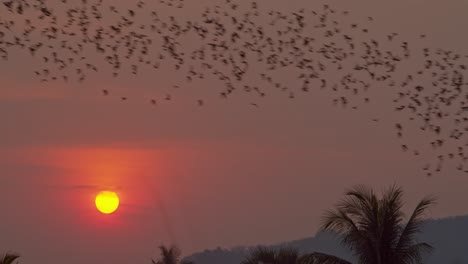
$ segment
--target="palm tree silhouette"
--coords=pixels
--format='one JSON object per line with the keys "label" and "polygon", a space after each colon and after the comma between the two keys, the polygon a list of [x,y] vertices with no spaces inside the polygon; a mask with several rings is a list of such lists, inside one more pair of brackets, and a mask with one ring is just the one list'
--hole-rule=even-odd
{"label": "palm tree silhouette", "polygon": [[[412,264],[421,263],[423,255],[432,252],[432,246],[426,243],[421,243],[416,240],[416,236],[421,230],[424,220],[424,212],[435,203],[435,198],[427,197],[421,200],[412,213],[406,225],[404,225],[404,214],[402,210],[403,203],[402,198],[403,192],[401,188],[394,185],[385,191],[380,199],[376,195],[371,189],[364,186],[358,186],[347,191],[344,199],[339,202],[334,210],[327,211],[324,217],[321,230],[334,232],[340,235],[342,244],[350,249],[360,264]],[[352,263],[337,257],[321,253],[311,253],[315,263],[326,264],[350,264]]]}
{"label": "palm tree silhouette", "polygon": [[241,263],[242,264],[313,264],[313,259],[310,258],[310,255],[301,255],[297,249],[291,248],[281,248],[277,249],[260,246],[249,253]]}
{"label": "palm tree silhouette", "polygon": [[11,264],[20,257],[20,255],[13,253],[7,253],[2,257],[4,258],[0,259],[0,264]]}
{"label": "palm tree silhouette", "polygon": [[163,245],[162,245],[160,246],[159,247],[160,253],[160,257],[156,260],[152,259],[152,263],[155,264],[193,264],[193,262],[186,260],[181,259],[182,254],[180,249],[177,246],[173,245],[169,247],[167,247]]}

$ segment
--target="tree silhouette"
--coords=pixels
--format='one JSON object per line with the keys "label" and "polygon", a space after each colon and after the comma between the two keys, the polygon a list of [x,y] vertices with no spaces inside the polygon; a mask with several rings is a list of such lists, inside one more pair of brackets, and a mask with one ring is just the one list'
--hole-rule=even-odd
{"label": "tree silhouette", "polygon": [[241,263],[242,264],[313,264],[313,260],[310,255],[301,255],[297,249],[291,248],[281,248],[277,249],[260,246],[249,253]]}
{"label": "tree silhouette", "polygon": [[169,247],[167,247],[163,245],[161,245],[160,247],[159,245],[160,254],[159,258],[156,260],[152,259],[152,263],[155,264],[193,264],[193,262],[185,260],[181,260],[182,255],[181,251],[177,246],[173,245]]}
{"label": "tree silhouette", "polygon": [[20,256],[19,254],[11,253],[7,253],[2,257],[4,258],[0,259],[0,264],[13,264],[15,260],[17,260]]}
{"label": "tree silhouette", "polygon": [[[403,192],[400,187],[393,186],[383,193],[382,198],[378,198],[372,189],[362,186],[357,186],[346,192],[345,198],[339,202],[335,209],[327,211],[321,227],[322,231],[332,231],[341,236],[341,243],[350,249],[360,264],[412,264],[421,263],[423,254],[432,252],[432,246],[426,243],[421,243],[416,240],[416,234],[420,232],[424,222],[423,213],[436,202],[434,197],[427,197],[421,200],[412,213],[406,225],[404,225],[404,214],[402,210],[403,203],[402,198]],[[317,263],[326,264],[351,264],[351,262],[324,253],[313,253],[312,256]]]}

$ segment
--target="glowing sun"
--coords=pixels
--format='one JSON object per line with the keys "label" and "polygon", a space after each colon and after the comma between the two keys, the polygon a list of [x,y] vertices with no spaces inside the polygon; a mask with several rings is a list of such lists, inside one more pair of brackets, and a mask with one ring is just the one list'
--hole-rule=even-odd
{"label": "glowing sun", "polygon": [[95,201],[96,207],[101,213],[106,214],[110,214],[114,212],[118,208],[119,204],[119,199],[116,193],[111,191],[100,191],[96,196]]}

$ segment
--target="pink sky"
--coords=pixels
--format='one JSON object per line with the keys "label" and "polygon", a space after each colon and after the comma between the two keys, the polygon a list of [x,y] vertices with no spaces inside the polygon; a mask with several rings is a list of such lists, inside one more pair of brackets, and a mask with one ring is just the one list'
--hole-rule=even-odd
{"label": "pink sky", "polygon": [[[428,179],[421,174],[420,168],[424,161],[402,153],[391,127],[396,117],[378,102],[356,112],[345,111],[331,106],[324,92],[316,91],[292,101],[274,95],[267,97],[260,109],[251,108],[243,96],[225,101],[219,100],[209,90],[219,84],[212,82],[196,84],[203,94],[216,98],[202,108],[193,105],[193,95],[180,93],[178,99],[155,108],[145,102],[149,95],[180,77],[170,73],[156,76],[146,72],[136,78],[129,75],[116,80],[105,74],[94,76],[83,84],[41,84],[33,78],[34,63],[26,56],[20,54],[0,63],[0,119],[2,123],[0,135],[0,207],[2,214],[0,225],[0,250],[13,250],[22,253],[22,263],[79,263],[93,259],[93,263],[111,263],[148,262],[160,243],[178,243],[187,254],[208,248],[279,242],[313,235],[317,229],[322,213],[337,201],[347,187],[364,183],[379,189],[395,183],[404,187],[409,208],[427,193],[439,195],[439,204],[431,212],[432,217],[468,214],[467,195],[468,177],[449,169],[437,176]],[[339,7],[364,16],[373,15],[382,31],[392,30],[411,36],[423,31],[429,35],[430,44],[463,51],[468,45],[468,37],[456,31],[468,24],[466,1],[389,1],[383,3],[367,0],[355,5],[333,1]],[[119,194],[122,204],[116,213],[108,216],[99,214],[94,207],[94,196],[100,189],[113,189]],[[120,102],[114,98],[100,96],[103,87],[130,97],[129,102]],[[293,0],[287,3],[293,8],[321,6],[309,1]],[[390,121],[376,124],[369,121],[376,115]],[[284,3],[271,2],[272,8],[286,8]],[[419,134],[409,135],[417,139]]]}

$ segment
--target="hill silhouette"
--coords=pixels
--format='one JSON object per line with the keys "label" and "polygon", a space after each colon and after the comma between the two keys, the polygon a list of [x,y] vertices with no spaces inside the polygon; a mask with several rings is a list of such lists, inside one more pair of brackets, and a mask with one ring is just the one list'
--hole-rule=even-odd
{"label": "hill silhouette", "polygon": [[[424,231],[420,236],[420,241],[431,243],[436,248],[432,255],[427,257],[424,263],[431,264],[439,264],[443,263],[452,264],[468,264],[468,215],[464,216],[460,216],[428,220],[425,226]],[[329,233],[318,233],[316,236],[287,242],[270,245],[272,247],[291,247],[298,248],[302,253],[321,252],[335,255],[352,261],[353,259],[349,251],[341,246],[337,237]],[[185,258],[199,264],[239,264],[246,254],[256,246],[241,246],[228,249],[218,248],[195,253]]]}

